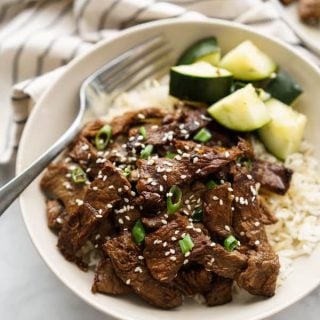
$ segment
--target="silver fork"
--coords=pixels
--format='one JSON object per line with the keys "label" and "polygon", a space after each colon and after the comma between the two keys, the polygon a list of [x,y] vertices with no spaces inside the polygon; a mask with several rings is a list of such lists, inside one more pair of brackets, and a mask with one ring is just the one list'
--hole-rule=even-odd
{"label": "silver fork", "polygon": [[[171,50],[162,35],[158,35],[137,45],[110,61],[101,68],[85,79],[81,86],[80,93],[80,104],[78,112],[73,122],[63,135],[44,153],[19,175],[10,181],[0,189],[0,217],[8,207],[20,194],[41,172],[75,137],[79,131],[86,110],[90,104],[93,94],[98,96],[102,93],[118,93],[132,88],[144,80],[169,66],[169,54]],[[118,95],[114,94],[113,98]]]}

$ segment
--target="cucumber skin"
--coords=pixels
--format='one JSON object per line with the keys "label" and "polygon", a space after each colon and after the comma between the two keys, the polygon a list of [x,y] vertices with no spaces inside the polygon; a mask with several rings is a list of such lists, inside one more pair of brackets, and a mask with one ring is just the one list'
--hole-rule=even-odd
{"label": "cucumber skin", "polygon": [[181,74],[177,75],[177,73],[170,70],[169,94],[178,98],[182,100],[186,100],[204,102],[208,104],[211,104],[217,101],[226,96],[230,93],[232,82],[232,77],[230,76],[215,78],[207,78],[193,77],[186,75]]}
{"label": "cucumber skin", "polygon": [[298,97],[304,92],[300,85],[295,82],[290,76],[290,75],[283,71],[279,71],[276,77],[270,80],[265,87],[264,90],[271,94],[271,96],[275,98],[288,105],[290,105]]}
{"label": "cucumber skin", "polygon": [[215,53],[219,55],[218,60],[220,60],[220,48],[218,44],[217,39],[214,37],[210,37],[208,38],[202,39],[198,41],[189,47],[182,53],[177,62],[176,65],[184,65],[191,64],[197,61],[203,57],[213,53]]}

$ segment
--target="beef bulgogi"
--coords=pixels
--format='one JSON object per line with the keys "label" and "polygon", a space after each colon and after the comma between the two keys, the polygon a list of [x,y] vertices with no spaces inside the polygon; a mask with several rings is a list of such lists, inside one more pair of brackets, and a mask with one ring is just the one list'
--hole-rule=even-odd
{"label": "beef bulgogi", "polygon": [[95,270],[92,292],[118,295],[133,292],[152,305],[167,309],[181,306],[184,296],[203,295],[208,306],[220,305],[232,301],[232,287],[234,283],[252,294],[268,297],[274,295],[280,266],[278,257],[269,244],[264,225],[275,223],[276,219],[259,193],[260,189],[282,195],[288,190],[292,172],[281,165],[267,162],[256,158],[251,145],[246,136],[222,128],[201,109],[196,109],[180,103],[173,112],[165,112],[160,109],[152,108],[127,113],[107,123],[99,120],[87,124],[59,160],[48,167],[41,181],[41,187],[47,199],[47,210],[48,226],[58,235],[58,248],[67,260],[74,262],[84,271],[89,269],[88,245],[101,260]]}

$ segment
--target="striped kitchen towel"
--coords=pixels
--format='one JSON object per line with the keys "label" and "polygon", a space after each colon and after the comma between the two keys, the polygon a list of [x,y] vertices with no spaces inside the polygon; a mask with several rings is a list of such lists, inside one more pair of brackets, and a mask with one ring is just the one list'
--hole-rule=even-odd
{"label": "striped kitchen towel", "polygon": [[13,152],[17,147],[21,133],[34,104],[55,79],[63,72],[64,66],[74,58],[88,51],[99,41],[116,36],[120,30],[141,23],[152,20],[176,17],[187,17],[202,18],[203,16],[233,20],[250,25],[264,33],[274,35],[295,46],[304,54],[309,54],[311,59],[316,59],[301,46],[299,40],[282,19],[279,13],[270,1],[256,0],[170,0],[166,1],[148,0],[22,0],[0,0],[0,150],[0,163],[5,163],[12,159]]}

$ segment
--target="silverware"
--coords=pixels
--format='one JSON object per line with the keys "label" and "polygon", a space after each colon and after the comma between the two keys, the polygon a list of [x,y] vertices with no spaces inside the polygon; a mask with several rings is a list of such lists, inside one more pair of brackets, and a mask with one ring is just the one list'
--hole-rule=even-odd
{"label": "silverware", "polygon": [[98,96],[103,93],[113,93],[113,99],[119,92],[129,90],[144,80],[169,66],[169,57],[170,49],[163,36],[158,35],[137,45],[118,56],[106,64],[87,78],[81,85],[79,110],[73,122],[64,134],[44,153],[19,175],[14,178],[0,189],[0,217],[6,209],[20,194],[41,172],[46,167],[74,138],[79,131],[86,110],[90,105],[93,96]]}

